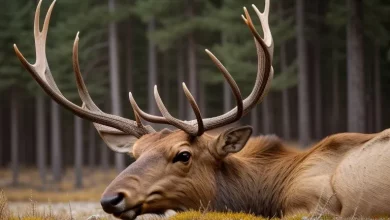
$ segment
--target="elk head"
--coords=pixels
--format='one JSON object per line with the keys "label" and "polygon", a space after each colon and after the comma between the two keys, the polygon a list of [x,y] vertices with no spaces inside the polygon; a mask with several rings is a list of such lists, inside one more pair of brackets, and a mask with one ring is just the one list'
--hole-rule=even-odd
{"label": "elk head", "polygon": [[[73,49],[73,66],[79,94],[84,105],[79,106],[71,102],[63,96],[52,77],[46,57],[46,40],[50,18],[55,1],[50,6],[41,31],[39,27],[40,1],[37,7],[34,24],[34,31],[36,55],[36,64],[30,64],[14,44],[14,48],[18,57],[23,65],[48,95],[61,105],[80,117],[92,121],[99,134],[108,146],[116,152],[132,154],[137,160],[115,178],[102,195],[101,203],[103,208],[106,212],[123,219],[133,219],[143,213],[161,213],[169,209],[179,210],[198,209],[202,204],[207,205],[215,199],[216,191],[215,173],[219,169],[222,162],[231,154],[238,152],[244,147],[252,132],[251,127],[238,127],[229,129],[214,137],[205,132],[237,121],[263,99],[273,77],[272,59],[273,51],[273,42],[268,22],[269,6],[269,0],[266,0],[264,13],[260,13],[258,9],[253,5],[263,27],[264,39],[258,34],[246,9],[243,18],[254,37],[258,58],[258,66],[257,75],[254,87],[249,96],[243,100],[238,86],[227,70],[211,52],[205,50],[212,60],[220,70],[232,89],[237,106],[225,114],[216,117],[203,119],[196,102],[183,82],[183,90],[196,116],[196,120],[190,121],[183,121],[175,118],[170,114],[160,98],[157,87],[153,88],[157,104],[162,116],[151,115],[141,110],[130,92],[129,99],[135,113],[135,121],[103,112],[92,100],[84,83],[81,73],[78,60],[78,46],[79,38],[77,33]],[[154,123],[167,124],[174,126],[178,130],[172,131],[167,129],[157,132],[150,126],[142,124],[141,119]]]}

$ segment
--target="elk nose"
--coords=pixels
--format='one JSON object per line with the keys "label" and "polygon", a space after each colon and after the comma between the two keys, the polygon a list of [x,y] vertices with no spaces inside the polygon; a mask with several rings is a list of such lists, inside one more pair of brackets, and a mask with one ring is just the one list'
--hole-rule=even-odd
{"label": "elk nose", "polygon": [[119,194],[112,196],[113,195],[108,196],[104,196],[101,200],[101,205],[104,211],[108,213],[114,213],[123,212],[124,210],[124,194],[120,193]]}

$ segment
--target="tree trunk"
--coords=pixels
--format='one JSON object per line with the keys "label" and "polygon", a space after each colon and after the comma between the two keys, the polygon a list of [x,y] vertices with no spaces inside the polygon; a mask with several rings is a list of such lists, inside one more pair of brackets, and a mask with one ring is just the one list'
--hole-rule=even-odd
{"label": "tree trunk", "polygon": [[320,58],[321,54],[319,42],[321,41],[318,41],[315,46],[314,50],[315,50],[314,54],[315,52],[314,58],[315,56],[314,65],[314,70],[315,80],[314,84],[315,90],[315,136],[317,139],[322,137],[322,94],[321,90],[322,86],[321,81],[321,69]]}
{"label": "tree trunk", "polygon": [[[291,138],[291,126],[290,109],[289,94],[289,90],[290,89],[286,88],[282,90],[282,101],[283,127],[283,136],[288,140],[292,139]],[[282,44],[280,49],[281,57],[281,71],[282,73],[286,73],[288,67],[287,66],[287,60],[286,45]]]}
{"label": "tree trunk", "polygon": [[225,80],[223,83],[223,103],[224,105],[223,109],[224,113],[230,111],[232,107],[231,92],[230,86]]}
{"label": "tree trunk", "polygon": [[223,84],[223,109],[224,113],[230,111],[232,107],[231,91],[230,86],[228,83],[229,82],[224,81]]}
{"label": "tree trunk", "polygon": [[[113,22],[109,24],[109,57],[110,75],[110,79],[112,111],[113,115],[121,115],[120,89],[119,62],[118,54],[117,35],[117,25]],[[124,155],[116,153],[115,156],[115,167],[118,172],[122,171],[125,167]],[[109,0],[109,9],[111,13],[115,13],[115,0]]]}
{"label": "tree trunk", "polygon": [[158,111],[157,112],[157,107],[155,102],[154,93],[154,86],[157,85],[157,54],[156,45],[150,38],[155,30],[156,28],[156,23],[155,18],[153,18],[149,21],[148,26],[148,34],[149,38],[148,43],[148,110],[150,114],[156,115]]}
{"label": "tree trunk", "polygon": [[375,61],[374,60],[375,70],[374,74],[375,80],[374,78],[375,88],[375,131],[378,132],[382,130],[382,105],[381,82],[381,78],[380,59],[380,47],[376,42],[375,49],[375,53],[374,57]]}
{"label": "tree trunk", "polygon": [[315,109],[314,116],[314,128],[315,138],[320,139],[323,137],[324,124],[323,119],[323,109],[324,107],[323,102],[322,87],[321,64],[322,44],[321,37],[323,32],[323,28],[324,20],[326,16],[325,13],[327,6],[328,2],[321,0],[315,0],[315,11],[314,9],[315,16],[314,30],[314,39],[312,39],[314,60],[314,102],[315,106],[314,111]]}
{"label": "tree trunk", "polygon": [[36,113],[35,111],[36,117],[35,126],[36,126],[35,130],[36,134],[36,152],[37,164],[40,176],[43,186],[44,188],[46,184],[46,139],[47,135],[46,122],[45,99],[43,95],[42,94],[38,94],[37,96],[36,94],[36,104],[35,102],[36,109]]}
{"label": "tree trunk", "polygon": [[[108,147],[102,139],[99,139],[99,147],[98,147],[100,150],[100,166],[102,170],[106,171],[109,169],[110,163],[110,154],[112,154],[112,150],[111,152]],[[104,109],[107,109],[108,107],[107,102],[105,102],[104,107]]]}
{"label": "tree trunk", "polygon": [[[223,83],[223,107],[224,105],[223,111],[226,112],[230,111],[232,107],[231,90],[230,86],[226,80],[224,80]],[[227,40],[226,35],[222,34],[222,44],[225,45],[227,44]]]}
{"label": "tree trunk", "polygon": [[11,152],[12,170],[13,176],[12,181],[12,185],[15,186],[19,184],[19,116],[20,118],[19,111],[19,104],[18,95],[15,90],[16,89],[13,89],[11,99],[11,110],[10,108],[11,114]]}
{"label": "tree trunk", "polygon": [[282,115],[283,131],[283,137],[288,140],[291,140],[291,126],[290,111],[289,90],[287,89],[283,89],[282,94]]}
{"label": "tree trunk", "polygon": [[[373,59],[371,60],[367,60],[365,64],[366,65],[372,67],[371,74],[367,74],[364,79],[365,83],[365,88],[364,101],[366,108],[366,123],[365,132],[372,133],[374,132],[375,126],[375,108],[374,110],[375,105],[375,101],[374,92],[375,94],[374,81],[375,74],[374,65],[374,61]],[[375,55],[373,52],[370,57],[374,57]]]}
{"label": "tree trunk", "polygon": [[178,102],[179,118],[181,119],[185,119],[187,118],[186,113],[187,112],[186,107],[185,99],[183,90],[181,85],[184,81],[184,62],[183,45],[181,41],[180,41],[178,46],[177,57],[177,73],[178,93]]}
{"label": "tree trunk", "polygon": [[169,98],[170,92],[170,76],[169,59],[171,55],[171,51],[168,51],[163,54],[163,63],[162,72],[163,90],[163,94],[162,94],[164,102],[165,103],[167,108],[169,108],[170,104],[170,96]]}
{"label": "tree trunk", "polygon": [[[188,39],[188,57],[189,77],[189,89],[196,100],[198,100],[198,82],[197,84],[198,79],[196,65],[196,54],[195,41],[192,34],[189,34]],[[194,118],[194,114],[192,110],[192,108],[188,108],[188,112],[187,115],[188,119],[192,119]]]}
{"label": "tree trunk", "polygon": [[316,40],[314,46],[314,75],[315,103],[315,127],[314,125],[315,131],[315,138],[320,139],[322,135],[322,126],[323,128],[322,119],[322,94],[321,73],[321,40],[319,40],[321,35],[319,33],[321,29],[320,26],[322,25],[318,24],[317,23],[317,27]]}
{"label": "tree trunk", "polygon": [[[188,47],[187,54],[188,52],[189,82],[189,89],[191,92],[195,100],[198,100],[199,93],[198,92],[198,81],[196,61],[196,45],[193,33],[189,33],[187,38],[188,42]],[[192,19],[194,15],[193,0],[188,0],[187,9],[187,13],[188,19]],[[190,119],[194,118],[194,114],[192,110],[192,108],[188,108],[188,110],[187,117]]]}
{"label": "tree trunk", "polygon": [[[0,168],[2,167],[4,163],[3,162],[3,155],[5,154],[4,149],[5,144],[4,141],[3,137],[6,136],[3,133],[3,127],[5,124],[2,119],[3,119],[3,107],[0,106]],[[0,102],[4,103],[4,101],[0,99]]]}
{"label": "tree trunk", "polygon": [[251,110],[251,125],[253,130],[252,135],[256,136],[257,135],[258,135],[259,128],[258,121],[258,114],[257,109],[259,108],[255,107]]}
{"label": "tree trunk", "polygon": [[23,162],[25,166],[36,166],[35,162],[37,158],[35,156],[36,151],[35,150],[35,145],[33,136],[36,136],[32,134],[35,129],[33,128],[34,122],[33,118],[35,118],[34,112],[30,110],[34,107],[34,104],[31,99],[24,102],[23,103],[23,107],[21,110],[21,116],[20,121],[22,121],[24,126],[20,126],[20,133],[23,134],[23,138],[19,141],[23,143],[21,144],[20,145],[20,150],[19,159]]}
{"label": "tree trunk", "polygon": [[52,100],[51,103],[51,148],[52,146],[51,155],[52,171],[55,183],[56,182],[60,182],[62,177],[62,169],[61,140],[61,128],[60,111],[59,107],[56,102]]}
{"label": "tree trunk", "polygon": [[298,99],[299,125],[298,123],[299,131],[299,141],[301,146],[305,147],[309,144],[310,140],[310,122],[309,99],[309,92],[307,58],[306,38],[305,31],[305,21],[304,0],[296,0],[297,31],[297,35],[298,69],[299,70],[298,77]]}
{"label": "tree trunk", "polygon": [[206,90],[206,86],[205,79],[202,78],[204,77],[201,73],[198,78],[198,85],[199,89],[198,92],[199,108],[202,115],[202,117],[207,117],[207,110],[206,105],[207,101]]}
{"label": "tree trunk", "polygon": [[270,98],[271,97],[269,93],[267,96],[267,98],[266,96],[261,104],[260,104],[262,108],[262,114],[263,132],[261,133],[265,134],[269,134],[271,133],[272,125],[271,127],[272,116]]}
{"label": "tree trunk", "polygon": [[366,111],[364,101],[365,86],[364,83],[364,74],[363,31],[362,23],[363,21],[362,16],[363,18],[362,0],[347,0],[349,13],[348,13],[347,36],[347,77],[348,90],[347,94],[348,102],[348,131],[353,132],[364,132],[365,130]]}
{"label": "tree trunk", "polygon": [[[292,139],[291,138],[291,129],[289,100],[289,90],[290,89],[286,88],[282,90],[282,109],[283,137],[288,140]],[[286,44],[284,41],[280,46],[280,57],[281,71],[284,75],[286,73],[288,68],[287,63],[287,51]],[[283,1],[279,1],[278,8],[279,6],[279,14],[280,22],[282,22],[284,18],[284,14]]]}
{"label": "tree trunk", "polygon": [[82,173],[83,163],[82,164],[83,159],[83,138],[82,119],[77,116],[74,116],[74,140],[75,152],[74,159],[75,157],[74,163],[75,163],[74,167],[75,171],[75,188],[78,189],[82,188],[83,185],[82,180],[83,171]]}
{"label": "tree trunk", "polygon": [[332,100],[332,115],[331,119],[333,123],[332,126],[332,132],[337,134],[340,130],[340,99],[339,78],[339,67],[338,62],[339,62],[336,56],[337,52],[334,48],[332,54],[333,59],[332,64],[333,64],[332,77],[332,85],[333,90],[332,95],[333,95]]}
{"label": "tree trunk", "polygon": [[96,159],[96,143],[95,132],[96,132],[94,127],[92,123],[91,123],[88,130],[88,150],[89,148],[88,156],[88,160],[89,168],[93,171],[95,167]]}
{"label": "tree trunk", "polygon": [[126,74],[127,90],[132,92],[133,88],[133,52],[132,54],[133,48],[133,42],[132,44],[133,39],[132,37],[134,33],[133,32],[133,25],[131,20],[129,19],[127,26],[126,43]]}
{"label": "tree trunk", "polygon": [[102,170],[107,171],[109,168],[109,154],[110,152],[108,148],[104,142],[104,141],[101,140],[100,143],[100,150],[101,150],[100,154],[101,158],[100,157],[101,163],[101,169],[104,169]]}

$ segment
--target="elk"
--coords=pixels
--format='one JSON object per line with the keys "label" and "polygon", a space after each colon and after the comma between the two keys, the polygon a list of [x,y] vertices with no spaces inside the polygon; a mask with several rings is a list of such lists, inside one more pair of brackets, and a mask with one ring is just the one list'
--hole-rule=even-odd
{"label": "elk", "polygon": [[[239,88],[227,70],[211,52],[206,51],[228,82],[235,97],[236,107],[228,112],[216,117],[203,119],[196,102],[183,82],[183,90],[197,118],[191,121],[179,120],[171,115],[161,99],[156,86],[153,93],[162,116],[152,115],[141,110],[130,92],[129,96],[130,102],[135,113],[135,121],[103,112],[91,99],[82,77],[78,60],[78,51],[79,33],[76,37],[73,49],[73,65],[79,94],[83,104],[79,106],[71,102],[62,95],[53,78],[47,62],[45,47],[50,18],[55,2],[50,6],[41,31],[39,26],[40,2],[37,7],[34,25],[36,60],[35,64],[30,64],[14,44],[15,53],[23,65],[48,95],[65,108],[82,118],[92,121],[101,137],[113,151],[123,153],[129,153],[137,160],[120,173],[105,190],[101,198],[101,204],[104,211],[122,219],[134,219],[138,216],[147,213],[162,213],[168,209],[183,211],[207,206],[210,210],[248,212],[267,217],[293,215],[299,213],[314,213],[319,211],[345,217],[352,216],[390,215],[390,129],[376,134],[343,133],[329,136],[307,150],[300,150],[289,147],[275,136],[263,136],[251,138],[252,128],[247,126],[239,126],[227,129],[215,136],[205,132],[236,122],[251,110],[265,95],[273,77],[272,57],[273,53],[273,41],[268,22],[270,1],[266,0],[263,14],[252,5],[261,22],[264,38],[259,35],[246,8],[242,17],[254,38],[258,59],[258,68],[254,87],[248,98],[242,99]],[[141,120],[175,126],[177,130],[164,129],[156,132],[150,125],[143,125]]]}

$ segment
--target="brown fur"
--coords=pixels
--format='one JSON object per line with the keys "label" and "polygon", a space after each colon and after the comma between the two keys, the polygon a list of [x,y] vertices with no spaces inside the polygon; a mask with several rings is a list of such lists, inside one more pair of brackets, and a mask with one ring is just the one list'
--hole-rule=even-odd
{"label": "brown fur", "polygon": [[[153,212],[162,212],[168,209],[182,210],[206,207],[213,210],[222,211],[228,210],[249,212],[268,217],[290,215],[302,212],[312,212],[328,213],[345,216],[357,215],[368,216],[383,214],[390,214],[389,208],[385,208],[390,201],[390,185],[379,182],[373,182],[369,179],[365,180],[357,174],[361,173],[360,167],[352,168],[345,174],[343,162],[355,160],[349,156],[362,149],[369,148],[373,154],[377,154],[375,149],[388,149],[390,131],[385,131],[379,134],[365,134],[345,133],[333,135],[324,139],[307,150],[300,150],[287,146],[275,136],[263,136],[250,139],[240,152],[221,158],[216,157],[217,138],[206,134],[193,139],[180,130],[170,133],[158,133],[145,136],[136,142],[133,149],[133,155],[137,158],[136,162],[127,168],[106,190],[105,195],[121,192],[127,194],[126,203],[129,207],[133,207],[137,204],[142,203],[142,213]],[[356,178],[367,182],[368,186],[382,187],[382,191],[376,189],[375,193],[385,193],[389,196],[372,195],[380,202],[375,203],[372,208],[353,212],[356,208],[345,203],[351,202],[356,193],[365,192],[365,188],[356,188],[352,181],[347,190],[340,179],[347,178]],[[189,165],[171,162],[177,152],[183,149],[190,151],[192,155]],[[390,150],[383,153],[382,157],[390,160]],[[390,175],[390,166],[382,166],[384,172]]]}

